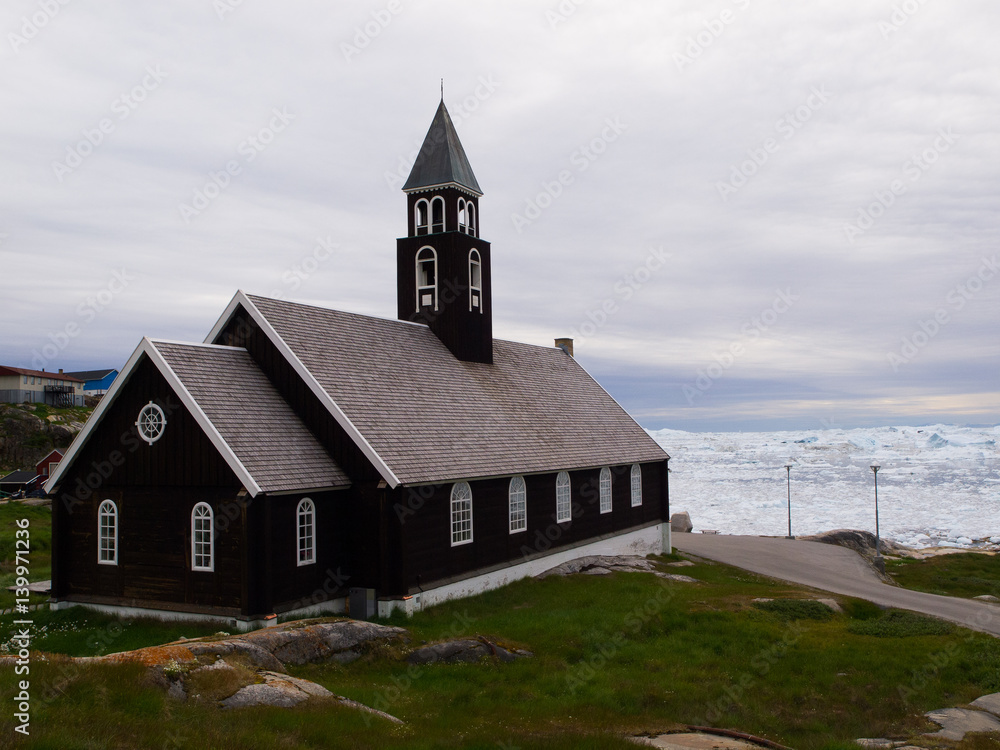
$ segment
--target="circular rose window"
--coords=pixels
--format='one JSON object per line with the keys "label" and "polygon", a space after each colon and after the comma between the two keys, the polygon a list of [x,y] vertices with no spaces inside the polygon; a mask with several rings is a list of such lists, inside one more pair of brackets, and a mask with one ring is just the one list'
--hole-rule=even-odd
{"label": "circular rose window", "polygon": [[150,401],[141,411],[135,424],[138,430],[139,436],[150,445],[161,437],[166,425],[166,419],[163,410],[156,404]]}

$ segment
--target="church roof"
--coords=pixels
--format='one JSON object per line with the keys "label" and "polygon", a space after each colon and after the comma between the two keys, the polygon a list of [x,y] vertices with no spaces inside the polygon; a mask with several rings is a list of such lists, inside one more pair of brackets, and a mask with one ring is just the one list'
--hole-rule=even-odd
{"label": "church roof", "polygon": [[339,465],[333,460],[257,366],[245,349],[145,339],[138,347],[45,486],[50,491],[72,464],[78,452],[128,383],[132,372],[144,357],[149,357],[241,482],[251,495],[346,488],[352,483]]}
{"label": "church roof", "polygon": [[664,460],[668,455],[576,361],[561,350],[494,339],[494,364],[466,362],[456,359],[427,326],[246,295],[239,292],[209,337],[217,336],[239,306],[243,306],[392,486],[525,474]]}
{"label": "church roof", "polygon": [[482,196],[482,191],[477,181],[449,114],[442,99],[407,180],[403,187],[404,192],[454,183],[471,191],[478,196]]}

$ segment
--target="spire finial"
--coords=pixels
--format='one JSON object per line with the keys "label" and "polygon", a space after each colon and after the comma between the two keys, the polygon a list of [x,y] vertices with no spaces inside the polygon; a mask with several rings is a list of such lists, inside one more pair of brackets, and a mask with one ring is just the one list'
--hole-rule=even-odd
{"label": "spire finial", "polygon": [[443,103],[443,87],[444,89],[443,82],[444,78],[441,78],[441,100]]}

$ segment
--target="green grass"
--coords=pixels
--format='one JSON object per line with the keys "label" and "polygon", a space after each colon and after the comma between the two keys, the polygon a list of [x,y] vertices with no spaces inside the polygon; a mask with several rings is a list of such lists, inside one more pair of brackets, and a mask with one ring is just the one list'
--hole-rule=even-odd
{"label": "green grass", "polygon": [[[862,736],[908,737],[935,728],[921,717],[926,710],[963,705],[983,694],[1000,690],[1000,640],[908,613],[884,611],[866,601],[839,599],[845,612],[837,615],[808,599],[816,594],[727,566],[703,563],[684,569],[700,584],[669,583],[648,574],[529,579],[473,598],[445,603],[407,619],[399,614],[388,621],[409,628],[413,646],[454,637],[482,635],[534,651],[535,657],[507,664],[409,666],[399,646],[372,650],[353,664],[304,665],[291,672],[404,719],[402,728],[325,702],[310,702],[296,708],[225,712],[196,701],[173,702],[136,666],[80,665],[55,657],[31,663],[32,748],[259,748],[266,750],[329,748],[635,748],[622,737],[698,724],[738,729],[802,750],[840,750]],[[71,655],[102,654],[214,633],[219,625],[118,619],[77,608],[32,613],[36,649]],[[11,540],[9,521],[27,511],[40,558],[47,549],[44,509],[19,508],[11,516],[0,510],[0,549]],[[17,678],[10,669],[0,669],[0,695],[14,695]],[[958,749],[1000,748],[995,739],[969,737]],[[12,735],[12,712],[1,712],[0,737]],[[10,629],[5,623],[1,640],[9,643]]]}
{"label": "green grass", "polygon": [[911,589],[936,594],[968,598],[984,595],[1000,596],[1000,556],[996,556],[977,553],[957,553],[936,556],[922,560],[907,559],[887,561],[887,571],[900,586]]}
{"label": "green grass", "polygon": [[[15,593],[7,590],[8,586],[14,585],[16,574],[17,531],[21,528],[18,523],[27,521],[28,540],[31,547],[27,555],[30,582],[48,580],[51,576],[51,511],[49,507],[26,506],[16,500],[0,506],[0,610],[12,608],[15,604]],[[32,605],[47,602],[48,596],[31,594],[28,599]]]}

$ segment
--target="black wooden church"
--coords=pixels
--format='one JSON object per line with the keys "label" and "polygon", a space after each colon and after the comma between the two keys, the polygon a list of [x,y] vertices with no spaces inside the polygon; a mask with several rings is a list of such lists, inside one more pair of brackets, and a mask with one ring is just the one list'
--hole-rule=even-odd
{"label": "black wooden church", "polygon": [[483,591],[585,554],[657,553],[669,546],[667,455],[573,358],[570,346],[546,348],[492,338],[491,247],[480,235],[480,188],[442,100],[407,182],[407,233],[397,241],[398,320],[384,319],[237,293],[202,344],[144,339],[47,484],[53,503],[53,607],[76,605],[173,617],[214,615],[244,629],[284,613],[343,612],[351,601],[354,616],[414,610],[444,599]]}

